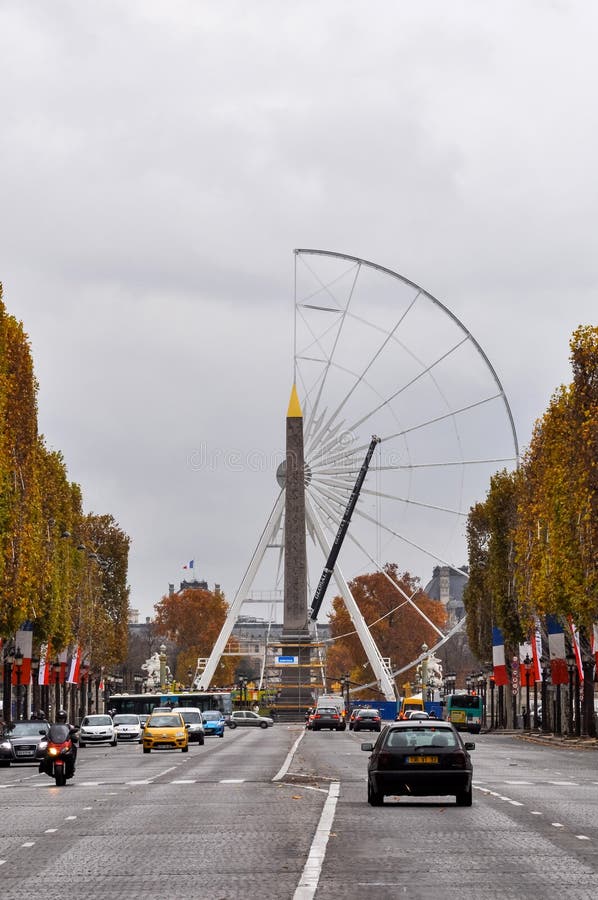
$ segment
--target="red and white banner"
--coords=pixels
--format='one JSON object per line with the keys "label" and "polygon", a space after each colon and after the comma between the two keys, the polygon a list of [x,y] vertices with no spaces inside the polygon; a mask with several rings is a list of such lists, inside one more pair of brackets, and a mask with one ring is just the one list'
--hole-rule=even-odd
{"label": "red and white banner", "polygon": [[31,664],[33,640],[33,633],[32,629],[20,629],[16,632],[15,639],[15,651],[19,650],[22,655],[22,664],[17,667],[14,663],[12,669],[12,684],[28,685],[31,678]]}
{"label": "red and white banner", "polygon": [[66,679],[68,656],[68,652],[65,648],[59,655],[58,660],[60,664],[59,680],[60,684],[64,684]]}
{"label": "red and white banner", "polygon": [[51,672],[52,668],[51,655],[52,655],[51,644],[49,643],[42,644],[40,648],[40,662],[38,674],[38,685],[49,685],[51,682]]}
{"label": "red and white banner", "polygon": [[80,677],[81,657],[81,648],[77,645],[74,650],[71,660],[70,670],[67,679],[67,683],[72,684],[79,684]]}
{"label": "red and white banner", "polygon": [[493,647],[493,673],[496,686],[503,686],[509,683],[509,678],[506,670],[504,640],[501,629],[497,627],[493,627],[492,631]]}
{"label": "red and white banner", "polygon": [[541,663],[540,661],[542,656],[542,640],[539,620],[536,618],[532,640],[532,651],[534,667],[534,677],[536,682],[542,682],[543,678]]}
{"label": "red and white banner", "polygon": [[572,616],[568,616],[568,620],[571,632],[573,649],[575,657],[580,682],[584,681],[584,676],[579,634],[577,627],[574,622]]}
{"label": "red and white banner", "polygon": [[598,668],[598,623],[594,623],[593,626],[591,640],[591,651],[595,658],[595,664]]}

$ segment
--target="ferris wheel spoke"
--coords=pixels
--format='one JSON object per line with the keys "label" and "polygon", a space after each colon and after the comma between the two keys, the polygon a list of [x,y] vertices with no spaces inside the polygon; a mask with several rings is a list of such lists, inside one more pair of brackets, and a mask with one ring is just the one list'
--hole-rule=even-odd
{"label": "ferris wheel spoke", "polygon": [[453,467],[468,466],[488,464],[498,464],[511,463],[516,461],[516,457],[502,457],[500,458],[492,458],[446,461],[419,464],[413,463],[404,465],[388,466],[371,466],[371,471],[392,471],[440,468],[445,467]]}
{"label": "ferris wheel spoke", "polygon": [[387,435],[380,435],[382,442],[406,436],[419,430],[466,413],[491,402],[498,399],[502,399],[501,394],[494,394],[492,395],[453,410],[450,410],[445,414],[428,419],[408,428],[402,429],[401,431]]}
{"label": "ferris wheel spoke", "polygon": [[395,531],[388,526],[372,517],[357,507],[355,514],[375,525],[404,543],[423,553],[435,561],[447,566],[465,576],[468,577],[468,573],[429,549],[407,538],[406,536]]}
{"label": "ferris wheel spoke", "polygon": [[445,361],[463,345],[469,341],[471,336],[467,335],[458,342],[434,361],[387,398],[383,403],[352,424],[351,430],[355,430],[367,421],[384,407],[415,384],[422,378],[431,373],[440,363]]}
{"label": "ferris wheel spoke", "polygon": [[418,290],[406,309],[398,319],[392,329],[386,333],[384,339],[377,348],[371,355],[366,365],[355,379],[353,384],[332,414],[328,422],[323,425],[324,432],[342,411],[359,386],[364,380],[368,372],[374,365],[386,348],[389,343],[393,340],[397,331],[400,327],[420,296],[422,291]]}
{"label": "ferris wheel spoke", "polygon": [[386,499],[415,506],[421,508],[450,514],[466,518],[468,514],[467,511],[421,502],[408,497],[403,497],[376,491],[369,489],[362,488],[361,494],[365,494],[382,499]]}

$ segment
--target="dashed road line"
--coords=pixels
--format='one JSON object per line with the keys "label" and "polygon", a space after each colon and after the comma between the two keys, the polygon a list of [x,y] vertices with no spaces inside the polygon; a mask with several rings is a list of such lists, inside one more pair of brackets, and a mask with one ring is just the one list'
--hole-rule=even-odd
{"label": "dashed road line", "polygon": [[23,848],[29,848],[34,846],[35,844],[34,840],[29,842],[25,842],[20,846]]}
{"label": "dashed road line", "polygon": [[580,840],[589,840],[591,839],[587,836],[583,835],[575,835],[576,838]]}
{"label": "dashed road line", "polygon": [[554,822],[552,823],[551,823],[553,827],[558,828],[563,828],[564,826],[562,823]]}
{"label": "dashed road line", "polygon": [[224,784],[237,784],[244,783],[245,779],[223,779],[219,781],[219,783]]}
{"label": "dashed road line", "polygon": [[48,834],[50,833],[54,833],[59,829],[55,828],[47,828],[44,833]]}

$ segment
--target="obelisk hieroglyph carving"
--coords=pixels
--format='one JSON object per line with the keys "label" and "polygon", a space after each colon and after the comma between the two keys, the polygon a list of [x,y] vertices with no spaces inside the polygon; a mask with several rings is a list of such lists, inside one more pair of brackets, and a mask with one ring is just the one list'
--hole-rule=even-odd
{"label": "obelisk hieroglyph carving", "polygon": [[306,534],[305,513],[305,475],[303,433],[303,416],[295,385],[293,385],[286,420],[286,479],[284,553],[284,602],[283,635],[297,635],[308,634]]}

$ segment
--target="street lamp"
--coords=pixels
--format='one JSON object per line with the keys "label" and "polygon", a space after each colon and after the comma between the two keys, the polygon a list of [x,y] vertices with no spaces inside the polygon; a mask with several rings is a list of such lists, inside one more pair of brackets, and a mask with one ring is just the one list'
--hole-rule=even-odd
{"label": "street lamp", "polygon": [[541,690],[542,706],[542,731],[546,734],[549,730],[549,720],[548,697],[548,687],[550,683],[551,672],[550,661],[545,657],[541,657],[540,662],[542,669],[542,686]]}
{"label": "street lamp", "polygon": [[240,703],[242,708],[245,708],[246,704],[246,687],[248,679],[244,676],[240,676],[238,680],[240,688]]}
{"label": "street lamp", "polygon": [[18,646],[14,655],[14,665],[16,669],[16,676],[17,682],[16,689],[16,721],[20,720],[21,716],[21,680],[22,676],[23,654]]}
{"label": "street lamp", "polygon": [[55,658],[52,666],[54,677],[54,697],[55,701],[54,720],[56,722],[56,715],[60,708],[60,692],[59,680],[61,664],[58,658]]}
{"label": "street lamp", "polygon": [[190,667],[187,671],[187,679],[189,686],[189,690],[192,690],[193,686],[193,682],[194,672]]}
{"label": "street lamp", "polygon": [[576,659],[574,653],[570,651],[566,655],[566,660],[569,678],[568,703],[568,729],[569,735],[573,735],[574,728],[573,725],[573,678],[576,665]]}
{"label": "street lamp", "polygon": [[530,727],[530,677],[532,669],[532,661],[527,653],[524,662],[524,666],[526,685],[526,705],[525,726],[528,730]]}
{"label": "street lamp", "polygon": [[491,700],[490,723],[490,728],[494,730],[495,724],[495,694],[494,694],[496,685],[495,684],[495,678],[492,672],[489,677],[490,695]]}
{"label": "street lamp", "polygon": [[421,661],[420,673],[421,677],[421,684],[422,702],[425,702],[425,694],[428,675],[428,658],[427,654],[429,647],[425,642],[421,644],[421,649],[424,656]]}
{"label": "street lamp", "polygon": [[[40,661],[39,657],[37,655],[33,655],[31,659],[31,679],[32,683],[31,696],[31,707],[32,713],[37,710],[39,705],[38,698],[39,689],[38,682],[38,673]],[[27,712],[27,691],[26,693],[25,712]]]}

